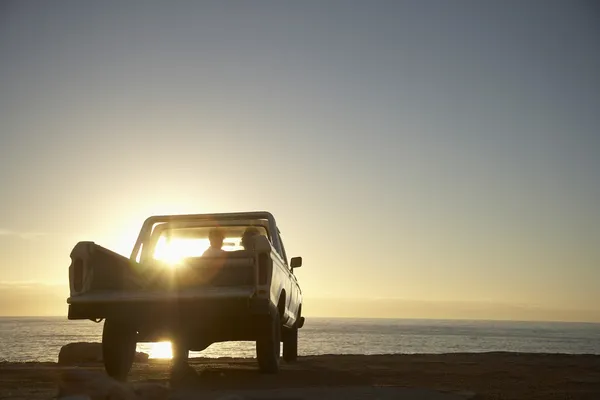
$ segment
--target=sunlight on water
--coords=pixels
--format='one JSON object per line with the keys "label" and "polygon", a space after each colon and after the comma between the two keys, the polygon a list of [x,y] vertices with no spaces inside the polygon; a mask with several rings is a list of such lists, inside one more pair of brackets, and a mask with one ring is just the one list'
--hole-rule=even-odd
{"label": "sunlight on water", "polygon": [[172,348],[170,342],[158,342],[149,344],[150,345],[149,352],[149,358],[160,359],[172,359]]}
{"label": "sunlight on water", "polygon": [[[399,320],[310,318],[299,334],[299,352],[301,356],[325,354],[394,354],[507,351],[579,354],[600,354],[600,324],[487,321]],[[63,317],[51,318],[13,318],[0,318],[0,361],[16,362],[33,361],[56,362],[62,346],[75,342],[101,343],[103,324],[97,324],[90,321],[70,321]],[[256,357],[256,343],[249,341],[215,343],[202,351],[190,351],[190,358],[201,357]],[[141,342],[136,345],[137,351],[145,352],[152,358],[170,359],[173,353],[169,341],[158,343]]]}

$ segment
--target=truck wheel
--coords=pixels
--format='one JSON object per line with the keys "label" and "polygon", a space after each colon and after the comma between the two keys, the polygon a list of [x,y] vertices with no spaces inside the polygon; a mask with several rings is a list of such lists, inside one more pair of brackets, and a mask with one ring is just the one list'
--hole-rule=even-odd
{"label": "truck wheel", "polygon": [[283,358],[285,362],[291,363],[297,361],[298,347],[298,329],[299,328],[295,327],[290,329],[286,329],[283,336]]}
{"label": "truck wheel", "polygon": [[114,379],[121,381],[125,381],[134,361],[137,341],[137,333],[135,327],[114,319],[106,319],[103,326],[102,343],[102,351],[103,361],[107,374]]}
{"label": "truck wheel", "polygon": [[279,368],[279,361],[281,350],[281,323],[278,311],[275,309],[270,316],[266,318],[259,328],[259,334],[256,343],[257,358],[260,371],[263,373],[268,373],[273,374],[278,372]]}

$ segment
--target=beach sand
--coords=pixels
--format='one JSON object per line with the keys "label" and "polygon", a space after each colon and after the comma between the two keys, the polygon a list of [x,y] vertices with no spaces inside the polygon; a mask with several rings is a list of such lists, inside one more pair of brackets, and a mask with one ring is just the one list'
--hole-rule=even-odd
{"label": "beach sand", "polygon": [[[571,399],[600,400],[600,356],[589,355],[533,354],[507,353],[470,353],[466,354],[421,355],[331,355],[300,357],[297,363],[289,365],[282,362],[282,371],[277,375],[260,375],[255,360],[226,358],[214,359],[192,359],[191,364],[199,375],[188,382],[173,387],[173,393],[196,393],[195,398],[206,398],[202,393],[225,393],[229,391],[249,391],[271,389],[278,389],[280,398],[294,396],[290,394],[299,388],[343,388],[348,393],[354,393],[360,398],[361,389],[383,386],[433,390],[450,393],[458,393],[465,398],[484,399],[528,399]],[[56,396],[58,379],[63,371],[70,368],[53,363],[5,363],[0,363],[0,399],[50,399]],[[169,360],[151,360],[146,364],[136,364],[130,374],[130,381],[158,382],[169,386],[170,364]],[[75,367],[103,372],[102,364],[88,364]]]}

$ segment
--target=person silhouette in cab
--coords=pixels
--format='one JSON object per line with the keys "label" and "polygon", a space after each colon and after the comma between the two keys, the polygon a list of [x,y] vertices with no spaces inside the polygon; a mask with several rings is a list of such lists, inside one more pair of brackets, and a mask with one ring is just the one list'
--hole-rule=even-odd
{"label": "person silhouette in cab", "polygon": [[261,234],[258,228],[257,228],[253,226],[249,226],[245,231],[242,236],[241,243],[245,251],[246,250],[253,250],[252,244],[253,244],[251,239],[255,236],[260,236]]}
{"label": "person silhouette in cab", "polygon": [[210,246],[203,254],[203,258],[204,256],[211,257],[216,257],[221,256],[226,252],[222,248],[225,236],[223,231],[218,228],[214,228],[210,230],[209,235]]}

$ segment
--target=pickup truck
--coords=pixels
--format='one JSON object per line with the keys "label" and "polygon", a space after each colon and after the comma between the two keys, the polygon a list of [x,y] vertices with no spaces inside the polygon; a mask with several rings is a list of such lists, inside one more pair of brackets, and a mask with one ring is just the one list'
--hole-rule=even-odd
{"label": "pickup truck", "polygon": [[[129,259],[92,242],[78,242],[71,251],[69,272],[70,294],[67,300],[69,320],[104,321],[102,337],[103,361],[108,376],[125,381],[132,365],[137,342],[172,341],[173,365],[187,365],[189,351],[202,351],[215,342],[238,341],[255,341],[259,370],[264,373],[278,373],[282,343],[284,361],[293,362],[297,359],[298,331],[304,324],[302,313],[302,293],[294,271],[302,265],[302,257],[287,258],[280,231],[272,214],[264,211],[230,213],[151,216],[145,220]],[[215,246],[210,244],[214,236],[220,237]]]}

